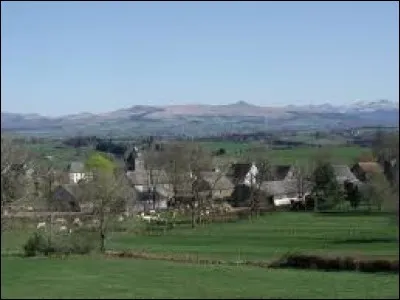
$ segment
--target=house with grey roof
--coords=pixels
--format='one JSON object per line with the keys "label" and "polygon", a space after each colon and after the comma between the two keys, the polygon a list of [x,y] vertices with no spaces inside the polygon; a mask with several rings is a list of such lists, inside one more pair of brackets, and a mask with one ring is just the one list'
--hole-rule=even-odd
{"label": "house with grey roof", "polygon": [[309,181],[301,181],[294,179],[284,180],[264,181],[261,185],[261,190],[265,192],[268,197],[270,197],[270,201],[274,203],[275,206],[289,205],[294,202],[304,201],[304,197],[310,193],[312,188],[312,183]]}
{"label": "house with grey roof", "polygon": [[295,168],[291,165],[275,165],[271,167],[271,170],[270,175],[271,179],[275,181],[286,180],[294,179],[295,177]]}
{"label": "house with grey roof", "polygon": [[167,208],[168,200],[172,197],[172,193],[166,173],[161,170],[145,170],[140,168],[133,171],[126,172],[126,175],[133,189],[134,210],[145,211],[151,209],[163,209]]}
{"label": "house with grey roof", "polygon": [[80,201],[80,196],[81,190],[79,184],[63,184],[56,187],[52,195],[52,200],[49,206],[52,211],[67,212],[81,212]]}
{"label": "house with grey roof", "polygon": [[235,187],[231,180],[226,176],[218,171],[213,171],[215,172],[203,172],[200,174],[202,179],[206,181],[209,186],[209,188],[211,191],[211,195],[213,199],[222,199],[227,198],[231,196],[233,192]]}
{"label": "house with grey roof", "polygon": [[[299,199],[303,199],[305,193],[310,192],[309,184],[305,187],[302,188],[298,187],[299,182],[296,178],[295,168],[290,165],[273,165],[268,170],[268,174],[265,174],[265,180],[263,182],[259,182],[260,186],[260,192],[265,195],[269,202],[273,203],[278,206],[285,204],[290,204],[290,200],[299,201]],[[235,186],[232,196],[237,205],[242,205],[247,201],[246,199],[250,193],[249,189],[250,183],[249,177],[255,179],[258,173],[257,164],[243,163],[233,165],[227,176]],[[304,190],[302,195],[298,192]]]}
{"label": "house with grey roof", "polygon": [[233,163],[227,175],[231,180],[234,185],[246,185],[250,186],[250,185],[255,183],[257,174],[258,174],[258,169],[255,163]]}
{"label": "house with grey roof", "polygon": [[68,166],[67,170],[69,174],[69,182],[75,184],[86,177],[85,167],[83,163],[81,162],[71,162]]}
{"label": "house with grey roof", "polygon": [[[259,172],[258,168],[256,163],[236,163],[232,165],[232,166],[227,175],[235,185],[240,184],[250,185],[251,181],[254,185],[256,177]],[[271,180],[277,180],[294,179],[295,174],[293,166],[289,165],[274,165],[269,168],[268,173],[264,175]]]}
{"label": "house with grey roof", "polygon": [[332,165],[337,182],[342,185],[346,182],[350,182],[354,184],[360,184],[360,182],[357,178],[352,172],[349,166],[345,165]]}
{"label": "house with grey roof", "polygon": [[137,169],[134,171],[126,172],[126,175],[133,188],[135,196],[135,201],[140,205],[141,209],[145,209],[144,204],[148,203],[147,206],[154,207],[151,209],[165,208],[175,200],[179,202],[183,202],[193,198],[193,192],[197,191],[201,197],[216,199],[223,199],[231,196],[234,186],[230,180],[225,175],[218,172],[200,172],[197,179],[193,174],[181,174],[172,178],[163,170],[153,170]]}

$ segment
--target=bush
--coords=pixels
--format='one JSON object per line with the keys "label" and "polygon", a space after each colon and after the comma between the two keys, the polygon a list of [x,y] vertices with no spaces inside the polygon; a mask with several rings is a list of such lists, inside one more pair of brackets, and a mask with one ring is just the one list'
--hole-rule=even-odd
{"label": "bush", "polygon": [[88,254],[95,248],[95,244],[93,239],[89,238],[89,236],[81,233],[75,233],[67,235],[63,235],[55,236],[50,242],[49,238],[39,233],[35,232],[26,242],[23,247],[24,251],[24,255],[28,257],[36,256],[38,254],[42,254],[46,256],[53,254]]}
{"label": "bush", "polygon": [[290,211],[305,211],[305,206],[302,202],[298,201],[294,202],[292,202],[290,206]]}
{"label": "bush", "polygon": [[226,155],[224,154],[226,154],[226,150],[224,148],[220,148],[212,153],[216,156]]}
{"label": "bush", "polygon": [[32,235],[34,236],[29,237],[27,241],[24,245],[23,247],[25,256],[29,257],[36,256],[37,252],[44,252],[47,247],[48,249],[48,244],[45,238],[40,234],[36,232]]}
{"label": "bush", "polygon": [[87,254],[91,252],[91,251],[95,249],[97,240],[95,239],[93,235],[87,234],[77,233],[73,233],[71,234],[70,234],[67,241],[68,241],[67,249],[69,249],[70,253],[77,254]]}
{"label": "bush", "polygon": [[340,258],[342,257],[333,258],[329,257],[321,257],[313,255],[291,254],[292,255],[287,255],[269,265],[272,268],[285,268],[308,269],[315,269],[327,271],[350,271],[373,272],[399,273],[398,260],[359,260],[349,257]]}

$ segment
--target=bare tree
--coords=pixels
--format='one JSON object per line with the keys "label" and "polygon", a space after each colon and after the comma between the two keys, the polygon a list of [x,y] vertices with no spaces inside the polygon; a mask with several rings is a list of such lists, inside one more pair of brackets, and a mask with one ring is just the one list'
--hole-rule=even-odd
{"label": "bare tree", "polygon": [[109,231],[110,220],[114,218],[116,214],[122,212],[125,208],[126,201],[130,199],[131,193],[126,177],[122,174],[116,174],[108,172],[104,172],[97,170],[93,170],[93,178],[82,184],[82,189],[81,200],[87,202],[91,202],[93,209],[93,215],[97,218],[98,222],[94,224],[99,236],[99,244],[101,253],[105,251],[105,242],[106,236]]}
{"label": "bare tree", "polygon": [[153,208],[154,210],[156,205],[157,199],[157,188],[159,184],[163,183],[160,177],[160,169],[162,153],[156,150],[154,146],[152,146],[143,154],[144,169],[146,173],[148,190],[148,194],[150,195],[152,202]]}
{"label": "bare tree", "polygon": [[220,182],[223,177],[227,174],[233,163],[233,159],[227,159],[221,160],[216,158],[213,162],[213,168],[212,175],[214,176],[208,176],[206,175],[210,175],[210,171],[205,174],[208,178],[204,178],[207,182],[209,184],[210,194],[207,200],[209,200],[206,204],[208,209],[210,205],[214,200],[214,197],[217,193],[216,188],[217,186]]}
{"label": "bare tree", "polygon": [[172,203],[169,203],[173,206],[178,206],[178,191],[185,183],[183,178],[182,173],[186,171],[187,167],[182,159],[184,152],[184,147],[180,144],[176,143],[172,143],[167,145],[163,154],[160,158],[160,165],[163,170],[165,170],[172,193]]}
{"label": "bare tree", "polygon": [[34,177],[35,177],[34,181],[35,187],[34,196],[40,201],[44,201],[46,206],[47,210],[52,210],[53,206],[52,197],[54,190],[57,186],[57,185],[62,184],[67,182],[66,174],[56,169],[52,163],[51,164],[38,166],[37,167],[34,172]]}
{"label": "bare tree", "polygon": [[209,195],[209,191],[201,177],[201,172],[212,169],[212,162],[211,157],[208,152],[204,150],[201,146],[192,142],[188,143],[175,143],[167,146],[164,153],[164,166],[170,178],[174,196],[174,202],[177,204],[183,204],[189,206],[191,214],[191,219],[192,227],[195,227],[196,223],[196,211],[198,214],[203,206],[205,198]]}
{"label": "bare tree", "polygon": [[398,133],[386,133],[381,131],[377,131],[373,142],[372,149],[375,156],[378,162],[382,163],[386,160],[387,161],[394,159],[399,159],[399,138]]}
{"label": "bare tree", "polygon": [[292,177],[292,181],[295,185],[296,192],[299,198],[304,199],[305,196],[308,191],[311,178],[313,172],[313,168],[312,164],[308,161],[304,163],[299,163],[297,160],[294,166]]}
{"label": "bare tree", "polygon": [[372,174],[370,180],[366,183],[364,187],[364,191],[368,205],[369,209],[371,210],[373,206],[379,211],[383,209],[382,208],[388,211],[395,211],[398,206],[398,195],[395,194],[388,181],[383,174],[376,173],[378,174]]}
{"label": "bare tree", "polygon": [[[2,136],[1,139],[1,214],[4,215],[12,203],[22,200],[27,200],[29,196],[29,191],[26,189],[29,184],[29,179],[27,175],[27,170],[32,164],[31,158],[25,147],[14,142],[11,138]],[[2,218],[2,233],[6,228],[6,218]]]}
{"label": "bare tree", "polygon": [[[387,187],[383,194],[387,194],[385,201],[385,206],[390,207],[395,210],[398,221],[399,213],[399,162],[399,132],[385,133],[381,131],[378,131],[375,136],[375,137],[372,149],[375,156],[377,160],[383,167],[385,176],[391,187]],[[375,187],[380,186],[385,187],[386,184],[382,178],[375,178]]]}
{"label": "bare tree", "polygon": [[264,196],[263,192],[261,188],[263,182],[269,180],[271,177],[271,166],[270,162],[268,158],[268,152],[266,147],[262,145],[255,145],[248,150],[245,159],[248,163],[254,164],[257,169],[256,175],[250,172],[249,185],[250,183],[250,210],[252,215],[254,214],[258,215],[260,211],[261,202]]}

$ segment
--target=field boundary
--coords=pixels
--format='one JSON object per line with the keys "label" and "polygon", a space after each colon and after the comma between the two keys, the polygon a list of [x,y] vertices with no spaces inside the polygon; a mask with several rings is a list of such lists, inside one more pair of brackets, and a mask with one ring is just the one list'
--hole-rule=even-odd
{"label": "field boundary", "polygon": [[160,260],[181,263],[185,263],[205,265],[248,266],[270,269],[288,268],[299,269],[312,269],[322,271],[354,271],[372,273],[382,272],[387,273],[399,273],[399,260],[377,259],[365,259],[350,257],[336,257],[296,254],[286,255],[278,260],[270,262],[264,261],[251,261],[245,260],[231,261],[212,259],[207,259],[185,255],[176,256],[170,255],[165,255],[145,252],[119,251],[106,251],[104,256],[108,258],[125,258],[149,260]]}

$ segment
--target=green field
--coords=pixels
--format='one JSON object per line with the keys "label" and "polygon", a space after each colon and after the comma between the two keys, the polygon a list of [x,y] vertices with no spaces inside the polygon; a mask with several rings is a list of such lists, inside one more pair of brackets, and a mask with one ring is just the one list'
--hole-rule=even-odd
{"label": "green field", "polygon": [[[370,149],[353,146],[344,146],[333,145],[322,148],[312,147],[299,147],[291,149],[276,149],[268,150],[267,155],[273,164],[285,164],[306,163],[313,159],[317,153],[323,151],[328,154],[332,162],[338,164],[353,164],[362,155],[371,153]],[[49,156],[53,157],[53,161],[56,167],[63,169],[72,161],[84,161],[93,150],[89,147],[77,149],[54,142],[53,143],[49,143],[27,144],[28,149],[42,157]],[[220,141],[222,142],[200,142],[207,150],[214,151],[223,148],[226,150],[226,155],[216,157],[219,159],[228,159],[234,157],[238,158],[242,155],[245,155],[247,149],[251,147],[252,143],[230,142]]]}
{"label": "green field", "polygon": [[[316,297],[345,298],[381,298],[398,296],[398,275],[389,275],[288,270],[272,270],[243,266],[202,266],[162,261],[102,258],[97,255],[63,260],[38,258],[28,259],[9,257],[2,257],[2,296],[7,297],[68,297],[123,297],[127,298],[140,297],[177,298],[181,297],[220,298],[236,297],[269,298],[277,297],[286,298]],[[203,258],[216,258],[228,261],[248,260],[257,261],[270,261],[289,252],[297,252],[336,255],[354,255],[364,257],[397,257],[399,253],[397,238],[397,227],[391,218],[385,215],[337,216],[308,213],[282,213],[268,214],[252,220],[244,220],[233,223],[223,223],[200,226],[193,230],[185,224],[163,234],[135,234],[127,232],[113,232],[109,234],[106,245],[107,249],[140,251],[162,255],[189,256]],[[3,234],[2,252],[19,250],[29,234],[25,229]]]}
{"label": "green field", "polygon": [[143,250],[147,252],[178,253],[190,254],[204,258],[218,258],[228,260],[270,260],[289,252],[295,252],[345,254],[360,254],[370,256],[398,255],[397,228],[386,216],[318,216],[306,213],[273,213],[251,221],[244,220],[234,223],[224,223],[201,226],[193,230],[189,228],[176,229],[164,235],[154,236],[140,236],[127,233],[112,233],[107,244],[109,249],[126,249]]}
{"label": "green field", "polygon": [[398,275],[383,275],[306,271],[280,270],[270,270],[249,267],[205,266],[182,264],[160,261],[149,261],[122,259],[105,259],[94,257],[84,258],[70,258],[66,260],[53,260],[42,258],[32,259],[10,258],[2,258],[2,279],[1,298],[8,298],[128,298],[272,298],[361,298],[365,299],[376,298],[398,298]]}
{"label": "green field", "polygon": [[[364,155],[371,154],[371,150],[367,148],[363,148],[355,146],[330,146],[328,147],[319,148],[307,147],[299,147],[291,149],[276,149],[268,150],[267,157],[275,164],[286,164],[305,163],[315,158],[317,154],[323,152],[328,156],[332,163],[339,164],[345,164],[350,165],[355,163],[360,156]],[[246,150],[251,147],[251,143],[221,142],[202,142],[202,145],[207,149],[214,151],[220,148],[224,148],[226,150],[227,154],[223,156],[219,156],[219,158],[230,157],[230,156],[237,157],[241,155],[245,155]],[[238,152],[242,151],[241,154]]]}
{"label": "green field", "polygon": [[89,147],[77,149],[72,147],[64,145],[60,143],[49,143],[26,144],[28,150],[33,153],[37,154],[42,158],[47,156],[51,156],[53,164],[56,168],[62,169],[66,168],[69,163],[73,161],[85,161],[92,151],[94,150]]}
{"label": "green field", "polygon": [[[397,228],[395,222],[385,215],[337,216],[308,213],[300,213],[283,212],[279,213],[270,213],[256,219],[239,221],[235,223],[222,223],[206,225],[201,225],[192,230],[189,225],[180,225],[176,228],[166,233],[148,234],[136,234],[128,232],[110,232],[106,242],[107,249],[114,250],[129,250],[171,254],[188,254],[204,258],[217,258],[227,260],[259,260],[268,261],[289,252],[298,252],[361,255],[368,256],[397,256],[399,252],[397,236]],[[29,234],[28,230],[24,229],[19,231],[7,232],[3,234],[2,252],[21,250]]]}

